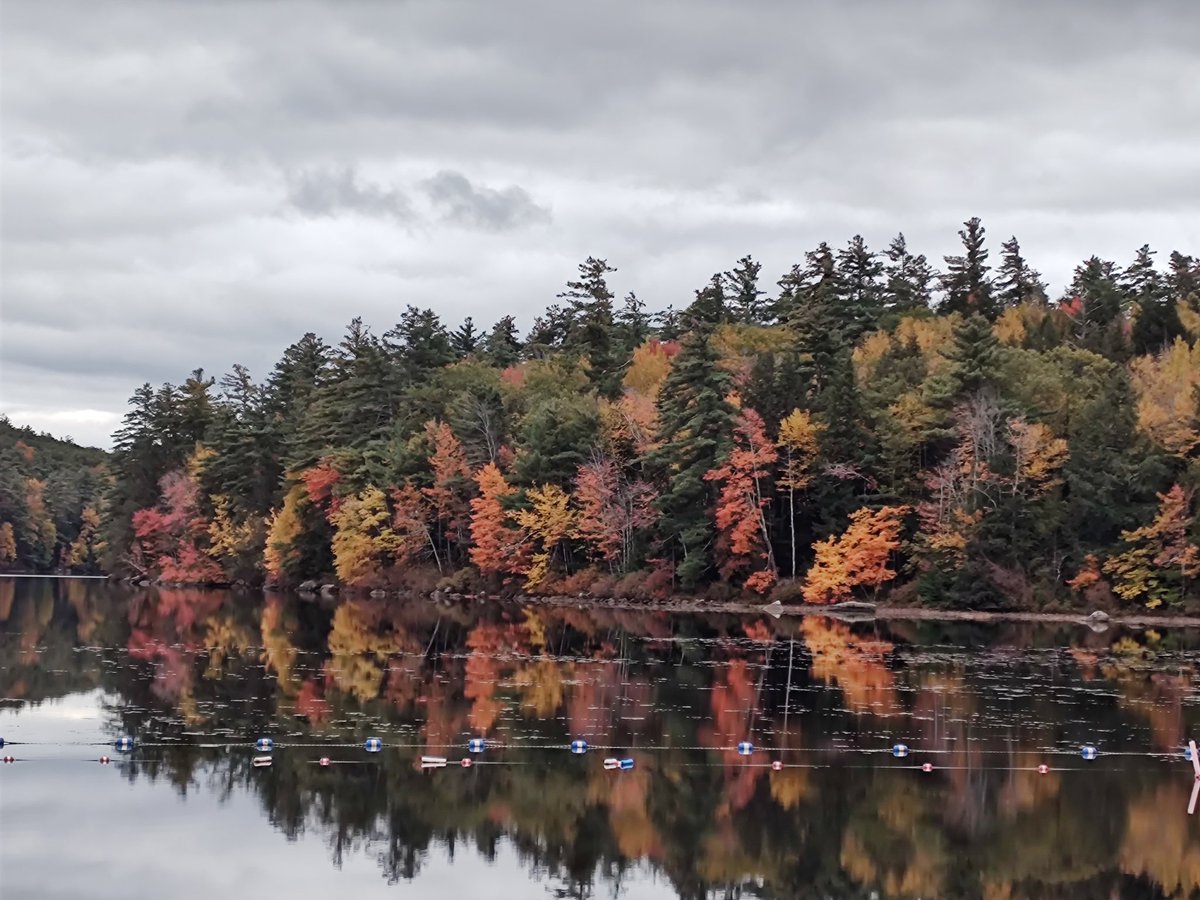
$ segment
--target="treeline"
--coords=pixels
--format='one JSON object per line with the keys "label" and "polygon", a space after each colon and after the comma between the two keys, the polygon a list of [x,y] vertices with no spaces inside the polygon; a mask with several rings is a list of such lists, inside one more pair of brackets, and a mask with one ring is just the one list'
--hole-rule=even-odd
{"label": "treeline", "polygon": [[85,573],[98,572],[104,549],[100,531],[102,501],[107,489],[106,453],[13,425],[8,418],[0,415],[0,571],[43,572],[58,570]]}
{"label": "treeline", "polygon": [[981,222],[972,218],[960,231],[963,247],[940,271],[898,237],[880,254],[856,236],[841,250],[822,243],[771,285],[748,255],[704,285],[687,308],[650,314],[634,292],[616,302],[607,261],[590,257],[523,338],[510,315],[481,332],[470,319],[451,329],[432,311],[408,307],[394,327],[376,336],[356,318],[334,348],[312,333],[295,342],[261,383],[240,365],[218,382],[197,370],[181,385],[141,386],[117,436],[105,529],[110,568],[178,582],[269,581],[288,585],[333,574],[348,586],[513,590],[651,596],[687,591],[720,598],[744,590],[818,602],[877,593],[886,584],[925,602],[983,607],[1029,607],[1067,600],[1177,605],[1198,598],[1195,490],[1200,479],[1200,263],[1176,251],[1161,269],[1147,246],[1125,267],[1094,257],[1081,262],[1064,294],[1053,298],[1014,238],[1003,243],[993,267]]}

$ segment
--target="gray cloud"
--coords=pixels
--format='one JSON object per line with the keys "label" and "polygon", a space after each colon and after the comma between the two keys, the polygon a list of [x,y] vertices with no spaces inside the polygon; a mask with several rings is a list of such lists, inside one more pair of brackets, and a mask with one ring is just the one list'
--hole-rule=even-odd
{"label": "gray cloud", "polygon": [[[226,0],[52,0],[5,5],[0,162],[0,407],[52,419],[81,410],[119,412],[135,384],[243,363],[263,374],[289,342],[308,329],[334,339],[353,314],[384,330],[407,302],[433,306],[452,323],[469,314],[481,323],[510,312],[527,324],[591,253],[614,263],[616,293],[634,289],[653,306],[684,303],[708,275],[752,251],[772,281],[819,240],[841,243],[857,232],[879,247],[900,229],[931,260],[953,251],[960,221],[980,214],[993,241],[1016,233],[1032,263],[1059,289],[1081,257],[1095,253],[1124,262],[1147,240],[1161,251],[1200,252],[1200,99],[1200,6],[1189,0],[1071,4],[937,0],[739,4],[733,0],[616,0],[581,27],[577,9],[548,0],[442,3]],[[82,414],[70,433],[107,439],[92,413]]]}
{"label": "gray cloud", "polygon": [[349,212],[373,217],[390,218],[398,222],[409,222],[414,214],[408,196],[398,190],[362,181],[352,168],[345,167],[337,170],[323,170],[303,171],[290,180],[288,200],[293,208],[306,215],[330,217]]}
{"label": "gray cloud", "polygon": [[524,189],[515,184],[499,190],[483,186],[477,186],[458,171],[441,171],[424,183],[423,187],[428,196],[441,211],[445,219],[458,224],[495,230],[504,230],[528,224],[550,222],[550,211],[536,203]]}

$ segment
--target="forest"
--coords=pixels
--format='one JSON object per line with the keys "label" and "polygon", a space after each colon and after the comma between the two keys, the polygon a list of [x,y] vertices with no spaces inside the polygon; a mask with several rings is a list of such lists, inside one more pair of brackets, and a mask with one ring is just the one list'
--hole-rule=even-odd
{"label": "forest", "polygon": [[407,306],[395,326],[377,335],[356,317],[335,347],[310,332],[291,345],[264,379],[239,366],[218,380],[197,369],[180,384],[143,385],[134,392],[103,477],[86,456],[78,458],[78,510],[62,523],[38,454],[5,447],[0,497],[0,557],[30,568],[98,566],[109,572],[171,583],[295,585],[333,579],[344,588],[648,598],[682,595],[719,600],[746,595],[811,604],[858,598],[980,609],[1078,607],[1186,608],[1200,602],[1196,491],[1200,474],[1200,261],[1177,250],[1162,259],[1145,245],[1125,265],[1093,256],[1079,263],[1067,288],[1054,298],[1013,237],[993,255],[982,222],[972,218],[960,229],[961,251],[936,266],[898,236],[879,252],[857,235],[839,249],[822,242],[772,283],[750,255],[711,277],[685,306],[651,313],[632,291],[619,301],[609,286],[609,261],[590,256],[523,337],[512,315],[480,330],[471,319],[449,326],[432,310]]}

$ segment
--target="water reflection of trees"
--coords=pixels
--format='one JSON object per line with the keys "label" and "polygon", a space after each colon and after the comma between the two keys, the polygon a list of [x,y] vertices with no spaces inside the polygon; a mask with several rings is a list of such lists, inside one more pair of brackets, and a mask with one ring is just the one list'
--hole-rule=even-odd
{"label": "water reflection of trees", "polygon": [[[115,698],[113,727],[179,745],[141,751],[125,769],[128,778],[163,780],[180,791],[253,792],[273,825],[288,835],[323,834],[335,865],[349,854],[372,853],[388,880],[412,879],[433,847],[494,857],[502,841],[515,848],[527,867],[562,881],[578,895],[620,880],[631,866],[651,867],[670,879],[681,896],[811,897],[880,895],[890,897],[1188,897],[1200,892],[1200,841],[1184,810],[1191,785],[1184,768],[1112,759],[1088,773],[1029,771],[1045,759],[1030,748],[1075,739],[1067,724],[1082,721],[1130,749],[1169,748],[1195,727],[1195,642],[1180,636],[1054,633],[1024,625],[956,634],[937,624],[882,628],[815,619],[775,621],[563,608],[471,607],[356,600],[338,605],[187,590],[122,593],[76,582],[31,582],[18,590],[0,579],[0,684],[4,696],[33,701],[100,686]],[[356,765],[316,766],[317,750],[281,749],[271,769],[252,769],[249,753],[200,748],[186,731],[245,741],[265,731],[284,739],[355,743],[374,732],[415,746],[370,757],[355,749],[327,751]],[[413,761],[421,751],[463,746],[468,733],[523,745],[487,754],[507,764],[422,773]],[[940,753],[929,776],[834,749],[853,744],[880,745],[892,735]],[[618,746],[638,761],[632,773],[603,772],[596,760],[527,747],[565,742],[582,733],[596,745]],[[731,748],[744,737],[789,762],[832,763],[823,769],[749,767]],[[102,644],[127,652],[78,650]]]}

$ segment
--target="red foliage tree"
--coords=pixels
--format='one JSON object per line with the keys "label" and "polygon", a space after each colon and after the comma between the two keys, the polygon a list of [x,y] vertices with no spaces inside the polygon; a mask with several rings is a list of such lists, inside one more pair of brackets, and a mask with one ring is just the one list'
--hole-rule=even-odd
{"label": "red foliage tree", "polygon": [[653,524],[654,514],[651,505],[656,493],[650,485],[641,481],[629,482],[614,459],[602,456],[579,467],[575,485],[575,501],[580,511],[575,529],[575,536],[583,540],[592,552],[616,571],[626,571],[632,562],[634,540],[637,532]]}
{"label": "red foliage tree", "polygon": [[432,485],[421,490],[432,506],[437,519],[444,554],[449,556],[451,546],[458,543],[465,537],[469,520],[468,493],[472,476],[464,448],[447,423],[431,420],[425,424],[425,433],[434,448],[428,460],[432,471]]}
{"label": "red foliage tree", "polygon": [[524,571],[526,554],[520,530],[511,525],[508,513],[503,506],[503,500],[516,494],[494,463],[487,463],[475,476],[480,495],[471,501],[472,516],[471,531],[473,546],[470,551],[471,561],[484,573],[497,573],[516,574]]}
{"label": "red foliage tree", "polygon": [[777,448],[767,437],[762,419],[754,410],[747,408],[742,411],[734,430],[734,445],[725,464],[705,474],[706,480],[718,481],[721,486],[716,508],[715,519],[718,530],[717,551],[722,577],[727,578],[746,570],[751,570],[745,582],[748,588],[762,592],[769,588],[778,577],[764,511],[770,501],[763,488],[763,482],[770,474],[770,468],[778,459]]}
{"label": "red foliage tree", "polygon": [[330,459],[324,458],[315,465],[300,472],[300,479],[312,503],[322,510],[328,519],[332,520],[338,513],[338,499],[333,492],[339,480],[339,474]]}
{"label": "red foliage tree", "polygon": [[134,534],[144,557],[155,560],[163,580],[190,583],[212,583],[224,581],[222,569],[207,553],[208,522],[199,509],[199,489],[195,479],[183,471],[173,471],[160,480],[161,499],[158,506],[145,508],[135,512],[132,519]]}

